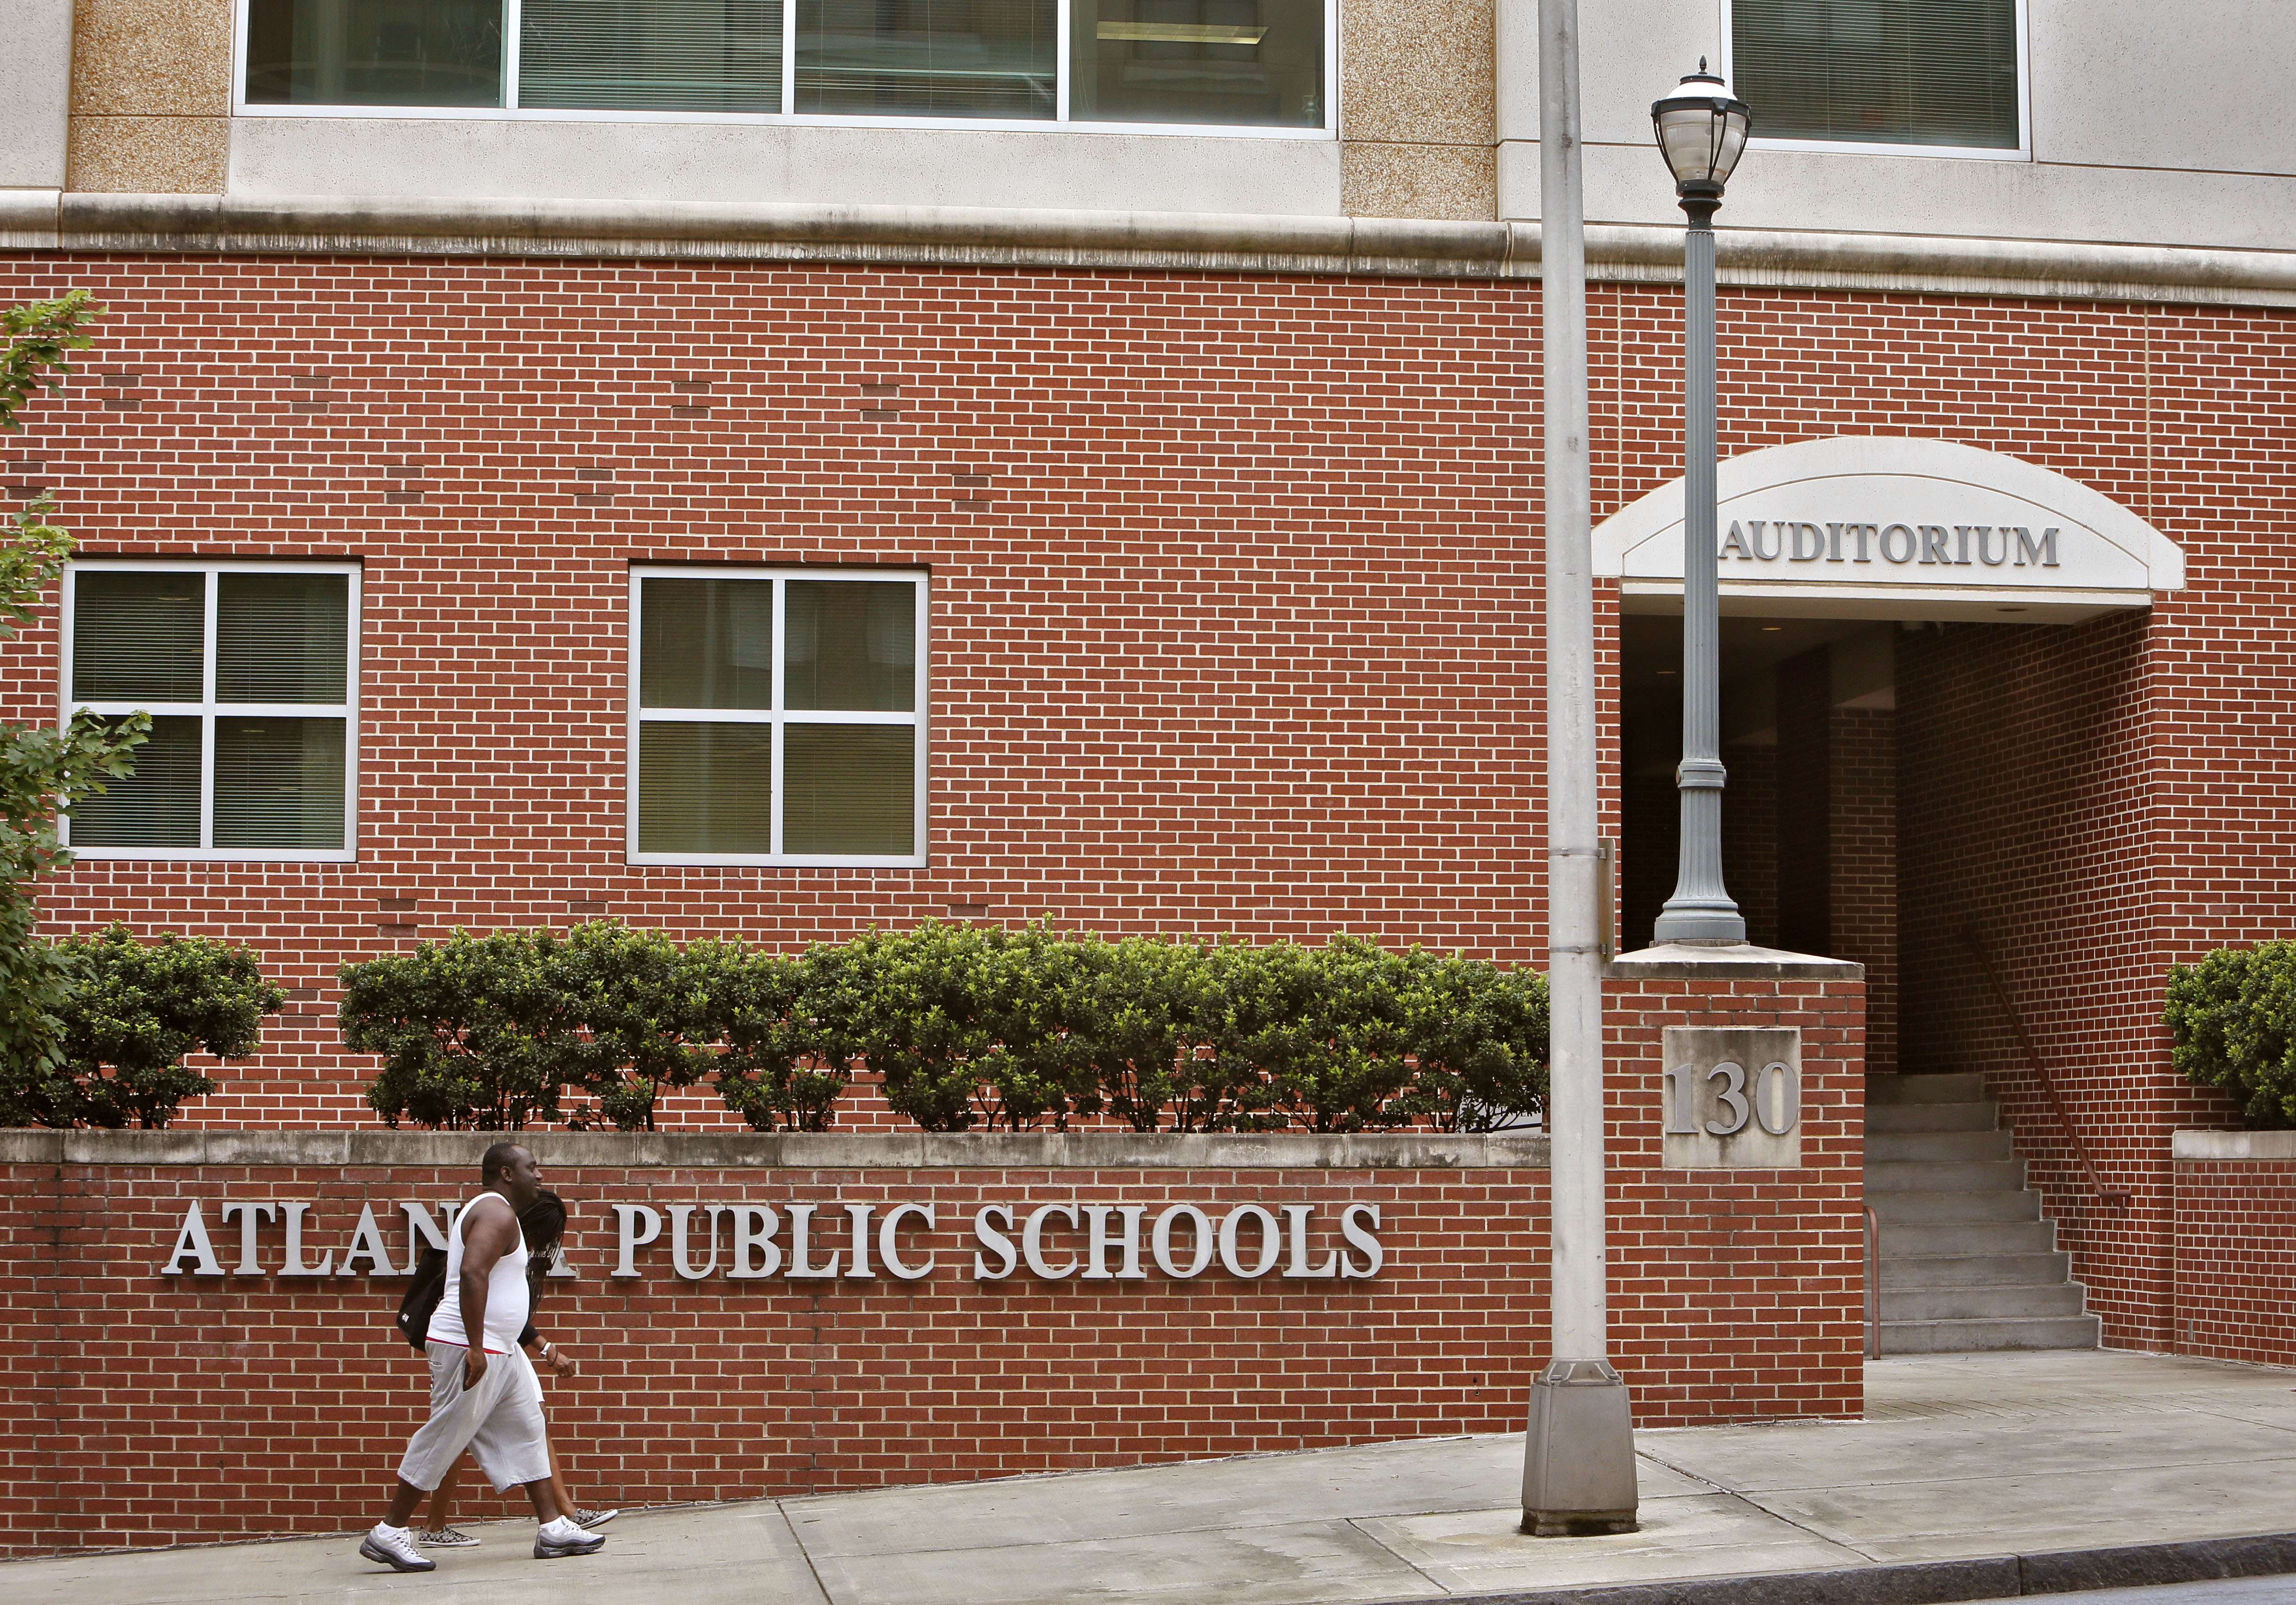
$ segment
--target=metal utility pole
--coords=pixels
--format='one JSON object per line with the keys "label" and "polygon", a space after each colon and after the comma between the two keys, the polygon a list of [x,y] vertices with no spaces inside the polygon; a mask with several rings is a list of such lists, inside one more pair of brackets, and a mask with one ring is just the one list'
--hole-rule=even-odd
{"label": "metal utility pole", "polygon": [[1541,1536],[1628,1531],[1636,1528],[1636,1484],[1629,1403],[1624,1384],[1607,1361],[1607,1277],[1602,1009],[1602,927],[1582,171],[1576,0],[1538,0],[1540,206],[1545,425],[1544,464],[1550,1040],[1551,1354],[1534,1387],[1523,1485],[1523,1530]]}

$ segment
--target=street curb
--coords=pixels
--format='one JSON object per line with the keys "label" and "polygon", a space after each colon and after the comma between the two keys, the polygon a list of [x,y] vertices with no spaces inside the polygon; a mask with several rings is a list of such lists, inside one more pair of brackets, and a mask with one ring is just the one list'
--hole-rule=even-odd
{"label": "street curb", "polygon": [[1889,1564],[1813,1572],[1781,1573],[1628,1584],[1594,1584],[1549,1590],[1456,1596],[1444,1605],[1938,1605],[2097,1590],[2296,1573],[2296,1532],[2244,1537],[2034,1553],[1967,1560]]}

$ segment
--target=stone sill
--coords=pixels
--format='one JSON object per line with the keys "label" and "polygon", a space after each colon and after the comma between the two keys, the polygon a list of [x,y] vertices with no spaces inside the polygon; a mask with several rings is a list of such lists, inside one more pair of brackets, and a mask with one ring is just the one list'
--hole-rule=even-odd
{"label": "stone sill", "polygon": [[2296,1131],[2234,1131],[2184,1130],[2172,1133],[2172,1158],[2177,1161],[2296,1161]]}
{"label": "stone sill", "polygon": [[[1313,1134],[956,1133],[580,1133],[540,1131],[509,1134],[531,1148],[545,1168],[638,1168],[861,1170],[996,1170],[1000,1169],[1407,1170],[1545,1169],[1549,1164],[1548,1138],[1537,1131],[1468,1135],[1416,1132],[1322,1136]],[[329,1169],[477,1165],[485,1148],[504,1133],[210,1129],[178,1131],[18,1130],[0,1131],[0,1165],[295,1166]]]}
{"label": "stone sill", "polygon": [[[865,263],[1368,275],[1527,280],[1538,277],[1541,235],[1538,222],[779,202],[657,202],[318,195],[142,194],[0,189],[0,251],[221,253],[395,254]],[[1719,282],[1728,285],[2242,305],[2296,306],[2296,252],[1725,227],[1716,231]],[[1597,282],[1680,283],[1683,259],[1680,226],[1594,222],[1585,228],[1587,275]]]}

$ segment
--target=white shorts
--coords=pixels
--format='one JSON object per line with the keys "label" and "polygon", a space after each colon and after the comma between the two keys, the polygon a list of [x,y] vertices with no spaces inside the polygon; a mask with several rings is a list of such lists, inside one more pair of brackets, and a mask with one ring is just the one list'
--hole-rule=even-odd
{"label": "white shorts", "polygon": [[548,1478],[549,1468],[538,1380],[523,1352],[488,1355],[488,1368],[474,1389],[463,1387],[466,1349],[457,1345],[433,1342],[426,1346],[431,1379],[430,1415],[411,1441],[398,1472],[401,1480],[425,1491],[433,1490],[466,1447],[473,1453],[482,1471],[500,1492]]}

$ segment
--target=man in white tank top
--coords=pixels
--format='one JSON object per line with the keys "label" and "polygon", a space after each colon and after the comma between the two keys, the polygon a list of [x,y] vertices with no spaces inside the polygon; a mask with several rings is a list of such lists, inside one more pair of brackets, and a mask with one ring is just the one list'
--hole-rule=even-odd
{"label": "man in white tank top", "polygon": [[481,1163],[483,1190],[462,1208],[449,1231],[446,1285],[430,1326],[426,1352],[431,1374],[430,1412],[403,1458],[389,1514],[360,1543],[361,1556],[398,1571],[431,1571],[437,1564],[417,1549],[406,1527],[414,1509],[467,1447],[499,1491],[523,1486],[541,1524],[534,1552],[537,1559],[591,1553],[603,1547],[603,1537],[579,1527],[554,1504],[539,1387],[516,1340],[529,1316],[528,1255],[518,1219],[540,1189],[541,1172],[531,1152],[506,1141],[490,1146]]}

